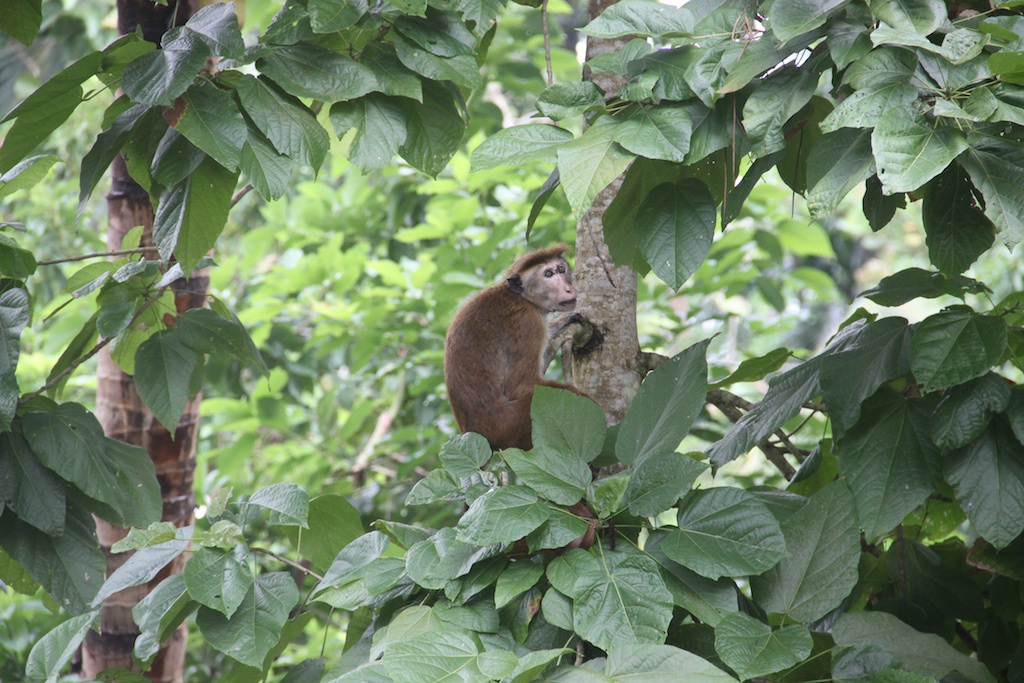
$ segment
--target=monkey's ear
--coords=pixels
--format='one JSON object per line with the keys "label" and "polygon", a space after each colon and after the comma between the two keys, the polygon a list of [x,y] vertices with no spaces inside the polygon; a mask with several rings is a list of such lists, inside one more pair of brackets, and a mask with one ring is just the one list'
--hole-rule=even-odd
{"label": "monkey's ear", "polygon": [[522,294],[524,290],[520,274],[509,276],[506,281],[508,289],[514,293],[518,294]]}

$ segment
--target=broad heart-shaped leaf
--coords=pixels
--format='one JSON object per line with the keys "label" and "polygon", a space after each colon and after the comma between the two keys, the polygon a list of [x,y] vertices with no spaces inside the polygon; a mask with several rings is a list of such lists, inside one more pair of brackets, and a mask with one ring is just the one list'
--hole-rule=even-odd
{"label": "broad heart-shaped leaf", "polygon": [[759,86],[749,97],[743,107],[743,121],[753,146],[755,156],[762,157],[784,149],[784,125],[810,101],[818,82],[818,73],[814,70],[786,64],[761,80]]}
{"label": "broad heart-shaped leaf", "polygon": [[667,586],[672,594],[674,603],[684,609],[702,622],[714,627],[726,614],[737,611],[737,591],[735,583],[729,579],[711,580],[697,574],[668,558],[660,548],[669,531],[657,530],[651,533],[644,547],[645,551],[658,563]]}
{"label": "broad heart-shaped leaf", "polygon": [[934,397],[912,400],[905,399],[899,392],[883,388],[864,404],[860,419],[839,441],[839,460],[840,474],[845,477],[853,494],[859,523],[869,541],[888,532],[903,521],[904,517],[927,499],[939,478],[939,452],[929,435],[930,419],[936,403]]}
{"label": "broad heart-shaped leaf", "polygon": [[197,35],[181,27],[168,30],[161,41],[162,49],[144,54],[127,65],[121,83],[124,92],[135,102],[149,106],[172,106],[174,100],[188,89],[211,53],[207,44]]}
{"label": "broad heart-shaped leaf", "polygon": [[740,612],[735,612],[724,617],[715,627],[715,649],[724,663],[737,673],[742,681],[785,670],[806,659],[811,652],[813,644],[810,632],[802,625],[785,626],[775,631],[768,625]]}
{"label": "broad heart-shaped leaf", "polygon": [[839,617],[831,632],[837,645],[849,647],[873,646],[893,656],[904,670],[925,675],[939,680],[952,673],[974,683],[994,683],[995,680],[984,664],[960,652],[938,635],[921,633],[889,613],[878,611],[865,612],[849,612]]}
{"label": "broad heart-shaped leaf", "polygon": [[870,4],[873,12],[880,20],[900,30],[910,31],[922,36],[926,36],[934,32],[947,18],[946,4],[940,0],[916,0],[909,2],[902,0],[873,0]]}
{"label": "broad heart-shaped leaf", "polygon": [[214,245],[225,225],[238,173],[226,169],[208,156],[190,176],[179,183],[165,189],[161,196],[154,221],[154,240],[162,258],[166,261],[173,255],[181,265],[184,272],[189,273]]}
{"label": "broad heart-shaped leaf", "polygon": [[304,530],[300,527],[291,527],[289,535],[295,547],[300,548],[302,556],[309,559],[314,570],[321,573],[328,568],[342,548],[357,538],[364,534],[365,530],[358,511],[343,496],[336,494],[327,494],[316,497],[309,501],[307,518],[308,530]]}
{"label": "broad heart-shaped leaf", "polygon": [[695,344],[671,359],[663,363],[647,376],[633,400],[619,429],[615,449],[619,461],[627,465],[638,464],[649,455],[675,451],[703,407],[707,389],[707,367],[705,355],[710,339]]}
{"label": "broad heart-shaped leaf", "polygon": [[0,511],[4,504],[15,512],[20,519],[50,536],[60,536],[63,532],[65,516],[66,498],[64,483],[56,474],[41,464],[19,431],[15,430],[0,433]]}
{"label": "broad heart-shaped leaf", "polygon": [[[358,582],[363,582],[376,570],[375,563],[390,544],[390,540],[384,533],[374,531],[357,538],[340,551],[321,580],[313,591],[314,598],[337,607],[343,607],[336,600],[338,589],[349,589]],[[404,562],[401,567],[404,571]]]}
{"label": "broad heart-shaped leaf", "polygon": [[649,454],[636,466],[631,474],[625,493],[625,501],[631,514],[642,517],[653,517],[670,508],[690,489],[696,479],[709,465],[675,452]]}
{"label": "broad heart-shaped leaf", "polygon": [[598,38],[610,38],[628,35],[655,37],[690,34],[701,17],[696,15],[693,8],[654,4],[640,0],[626,0],[610,6],[581,30],[586,35]]}
{"label": "broad heart-shaped leaf", "polygon": [[966,446],[983,432],[995,414],[1006,411],[1010,404],[1012,393],[1006,380],[994,372],[990,372],[985,375],[960,385],[953,386],[943,393],[942,399],[932,415],[930,433],[933,440],[940,449],[946,451]]}
{"label": "broad heart-shaped leaf", "polygon": [[160,422],[172,433],[176,431],[179,420],[191,395],[192,377],[200,359],[195,351],[184,343],[173,328],[154,335],[141,344],[136,352],[135,383],[139,395]]}
{"label": "broad heart-shaped leaf", "polygon": [[638,209],[636,221],[637,241],[644,257],[658,277],[672,288],[678,289],[694,274],[703,262],[713,238],[716,221],[716,203],[706,185],[699,180],[686,178],[676,183],[664,183],[652,189],[644,198]]}
{"label": "broad heart-shaped leaf", "polygon": [[12,288],[0,294],[0,432],[9,430],[16,411],[19,389],[15,373],[20,353],[20,336],[29,318],[29,305],[28,294],[24,289]]}
{"label": "broad heart-shaped leaf", "polygon": [[977,136],[971,138],[971,147],[960,159],[975,186],[983,193],[985,200],[985,213],[998,228],[1001,240],[1010,248],[1024,240],[1024,146],[1018,142],[992,136]]}
{"label": "broad heart-shaped leaf", "polygon": [[845,128],[822,136],[813,147],[807,161],[807,201],[812,218],[831,214],[847,194],[859,183],[874,174],[874,159],[871,154],[869,131],[849,128]]}
{"label": "broad heart-shaped leaf", "polygon": [[550,514],[547,506],[539,500],[533,491],[523,486],[505,486],[493,489],[476,499],[457,524],[458,540],[479,546],[513,542],[524,537],[549,519]]}
{"label": "broad heart-shaped leaf", "polygon": [[958,307],[931,316],[922,321],[911,343],[910,354],[911,369],[916,379],[926,391],[943,389],[981,376],[1000,361],[1007,345],[1007,327],[1004,319],[996,316],[980,315],[965,307]]}
{"label": "broad heart-shaped leaf", "polygon": [[387,649],[381,661],[388,674],[388,680],[398,683],[416,683],[420,681],[452,681],[463,680],[474,681],[495,680],[480,671],[482,652],[468,633],[444,631],[432,631],[393,641]]}
{"label": "broad heart-shaped leaf", "polygon": [[185,24],[186,29],[205,43],[214,55],[241,60],[244,56],[245,48],[234,6],[230,3],[217,3],[199,9]]}
{"label": "broad heart-shaped leaf", "polygon": [[103,580],[105,565],[104,556],[98,545],[94,523],[87,511],[69,501],[66,509],[63,533],[59,536],[49,536],[19,519],[10,510],[4,511],[0,519],[0,548],[29,574],[34,581],[45,589],[64,610],[73,615],[81,614],[87,611]]}
{"label": "broad heart-shaped leaf", "polygon": [[299,100],[280,91],[265,79],[259,79],[246,75],[238,84],[237,91],[244,111],[273,145],[277,151],[315,169],[320,167],[330,146],[330,140],[326,130],[320,125],[312,111]]}
{"label": "broad heart-shaped leaf", "polygon": [[770,26],[772,31],[779,40],[784,43],[792,38],[812,30],[824,24],[830,13],[847,4],[846,0],[798,0],[784,3],[772,9]]}
{"label": "broad heart-shaped leaf", "polygon": [[399,150],[402,157],[418,170],[433,177],[442,171],[457,150],[466,129],[464,113],[460,105],[462,95],[452,84],[424,81],[423,86],[423,104],[412,101],[405,102],[407,135]]}
{"label": "broad heart-shaped leaf", "polygon": [[630,107],[622,117],[621,123],[615,128],[615,141],[628,151],[650,159],[658,159],[682,163],[689,150],[689,140],[692,133],[693,123],[688,108],[664,104],[657,107]]}
{"label": "broad heart-shaped leaf", "polygon": [[502,456],[519,478],[528,486],[545,498],[562,505],[573,505],[582,499],[586,492],[586,487],[592,482],[592,474],[586,460],[570,452],[559,450],[549,446],[535,446],[533,450],[526,452],[514,448],[503,451]]}
{"label": "broad heart-shaped leaf", "polygon": [[159,487],[152,462],[144,449],[106,438],[96,418],[79,404],[65,402],[52,411],[32,411],[21,416],[24,436],[41,462],[102,507],[96,510],[104,518],[123,525],[145,527],[160,518],[162,507]]}
{"label": "broad heart-shaped leaf", "polygon": [[895,110],[883,114],[876,125],[871,137],[872,150],[878,170],[877,174],[886,194],[915,191],[941,172],[955,158],[969,146],[965,137],[957,130],[949,126],[933,125],[909,115],[907,111]]}
{"label": "broad heart-shaped leaf", "polygon": [[962,299],[966,293],[978,293],[990,291],[985,285],[975,280],[961,276],[948,278],[940,273],[932,272],[917,268],[909,268],[882,279],[878,286],[859,294],[883,306],[899,306],[916,298],[934,298],[945,295],[954,296]]}
{"label": "broad heart-shaped leaf", "polygon": [[672,599],[652,559],[636,551],[591,548],[588,552],[576,548],[548,564],[547,575],[553,587],[573,600],[573,625],[580,636],[603,650],[639,643],[660,643],[664,641],[672,614]]}
{"label": "broad heart-shaped leaf", "polygon": [[177,102],[176,106],[167,116],[168,122],[194,145],[205,152],[225,168],[236,170],[240,162],[242,149],[248,135],[245,121],[234,100],[230,95],[209,82],[200,81],[188,89]]}
{"label": "broad heart-shaped leaf", "polygon": [[153,579],[167,564],[187,550],[191,542],[193,531],[193,527],[182,527],[177,530],[174,539],[143,548],[137,551],[110,575],[92,601],[92,606],[97,607],[108,597],[124,589],[143,584]]}
{"label": "broad heart-shaped leaf", "polygon": [[555,450],[571,453],[586,462],[592,461],[602,450],[606,434],[604,411],[592,400],[565,390],[537,385],[531,404],[532,436],[534,446],[548,446]]}
{"label": "broad heart-shaped leaf", "polygon": [[401,99],[372,93],[355,100],[335,103],[331,108],[330,119],[339,137],[354,126],[358,131],[350,149],[350,161],[365,172],[379,169],[388,164],[406,140],[408,133],[406,106]]}
{"label": "broad heart-shaped leaf", "polygon": [[716,579],[722,576],[742,576],[762,573],[772,567],[787,554],[787,546],[778,522],[761,500],[746,491],[730,487],[717,487],[691,492],[679,505],[678,530],[670,532],[660,547],[668,558],[708,578]]}
{"label": "broad heart-shaped leaf", "polygon": [[557,151],[558,167],[562,186],[574,215],[577,219],[582,217],[590,208],[598,194],[626,169],[636,156],[624,150],[614,141],[616,124],[599,124],[591,127],[580,137],[559,147]]}
{"label": "broad heart-shaped leaf", "polygon": [[[668,645],[656,644],[639,644],[612,648],[609,652],[603,673],[609,678],[592,681],[592,683],[602,683],[606,681],[646,681],[655,682],[686,681],[690,683],[736,683],[734,678],[708,661],[688,651]],[[586,683],[592,679],[580,678],[578,683]],[[576,667],[576,671],[581,671],[581,667]],[[578,680],[566,678],[560,680]]]}
{"label": "broad heart-shaped leaf", "polygon": [[958,500],[978,533],[998,549],[1004,548],[1024,531],[1024,446],[1018,441],[1004,418],[996,417],[979,437],[965,447],[947,454],[944,461],[944,476],[953,487]]}
{"label": "broad heart-shaped leaf", "polygon": [[454,527],[440,530],[428,539],[416,543],[409,548],[406,557],[407,568],[410,576],[420,586],[432,590],[443,589],[450,580],[467,574],[477,562],[495,556],[506,547],[500,544],[484,547],[460,541],[456,538],[457,531]]}
{"label": "broad heart-shaped leaf", "polygon": [[244,500],[245,504],[258,506],[270,511],[270,521],[271,525],[290,526],[307,528],[307,518],[309,506],[308,497],[304,489],[296,484],[287,482],[282,482],[263,487]]}
{"label": "broad heart-shaped leaf", "polygon": [[519,165],[533,161],[552,163],[556,160],[556,150],[560,145],[574,138],[571,132],[557,126],[546,124],[525,124],[503,129],[485,139],[471,154],[471,163],[473,170],[483,170],[506,165]]}
{"label": "broad heart-shaped leaf", "polygon": [[244,545],[240,544],[230,551],[206,547],[197,551],[185,565],[184,577],[190,597],[199,603],[217,611],[230,618],[241,603],[253,582],[252,570],[250,566],[251,558]]}
{"label": "broad heart-shaped leaf", "polygon": [[68,619],[43,636],[33,647],[26,662],[25,675],[31,680],[40,680],[55,681],[59,679],[65,667],[79,650],[80,646],[89,631],[99,627],[99,611],[97,610]]}
{"label": "broad heart-shaped leaf", "polygon": [[354,99],[379,89],[378,80],[371,69],[347,57],[326,48],[305,44],[277,46],[269,56],[259,59],[256,64],[260,71],[290,94],[299,97],[306,97],[325,102],[332,102]]}
{"label": "broad heart-shaped leaf", "polygon": [[536,105],[539,112],[545,116],[556,121],[573,116],[581,115],[592,107],[604,107],[604,97],[597,85],[590,81],[558,83],[549,86],[539,95]]}
{"label": "broad heart-shaped leaf", "polygon": [[857,584],[860,541],[853,497],[844,481],[840,480],[830,484],[810,497],[809,502],[785,521],[782,529],[789,554],[762,576],[751,578],[751,584],[755,600],[766,612],[786,615],[799,622],[816,621],[838,606]]}
{"label": "broad heart-shaped leaf", "polygon": [[827,405],[836,435],[841,436],[843,432],[855,423],[860,415],[862,402],[874,393],[885,382],[907,374],[909,370],[909,344],[912,336],[906,320],[898,317],[891,317],[857,327],[841,350],[826,357],[821,364],[820,379],[824,400]]}
{"label": "broad heart-shaped leaf", "polygon": [[484,437],[476,433],[468,432],[452,438],[441,449],[439,457],[445,470],[458,477],[464,477],[474,475],[490,460],[492,452],[488,443]]}
{"label": "broad heart-shaped leaf", "polygon": [[262,669],[264,658],[278,641],[290,611],[298,602],[299,594],[294,581],[290,574],[283,572],[261,574],[250,587],[240,605],[231,618],[227,618],[219,612],[202,606],[197,615],[196,623],[207,642],[217,650],[246,665]]}
{"label": "broad heart-shaped leaf", "polygon": [[[904,111],[908,117],[917,98],[917,90],[908,82],[883,82],[873,82],[858,90],[838,104],[835,109],[826,116],[821,124],[822,131],[828,134],[836,133],[845,128],[861,129],[868,134],[882,115],[889,111]],[[907,81],[911,80],[908,74]]]}
{"label": "broad heart-shaped leaf", "polygon": [[261,354],[241,322],[234,316],[230,319],[210,309],[196,308],[187,311],[179,317],[174,327],[174,331],[183,343],[198,353],[227,355],[256,369],[265,375],[269,372]]}
{"label": "broad heart-shaped leaf", "polygon": [[974,198],[973,186],[960,165],[953,163],[927,186],[922,204],[922,219],[925,230],[930,261],[946,275],[959,275],[993,244],[995,234],[995,227],[978,206]]}

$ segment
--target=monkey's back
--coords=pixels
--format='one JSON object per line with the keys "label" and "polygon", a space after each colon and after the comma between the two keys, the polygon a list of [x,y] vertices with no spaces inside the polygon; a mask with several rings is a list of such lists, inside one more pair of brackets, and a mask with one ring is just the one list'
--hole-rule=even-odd
{"label": "monkey's back", "polygon": [[531,448],[530,404],[534,386],[541,378],[539,365],[541,350],[546,342],[547,329],[542,312],[502,283],[483,290],[469,301],[455,316],[446,336],[444,367],[449,399],[456,420],[462,432],[474,431],[486,437],[493,448]]}

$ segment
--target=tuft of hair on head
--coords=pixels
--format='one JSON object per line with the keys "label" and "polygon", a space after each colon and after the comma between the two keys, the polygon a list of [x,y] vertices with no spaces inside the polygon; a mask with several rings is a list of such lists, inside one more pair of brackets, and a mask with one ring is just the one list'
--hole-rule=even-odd
{"label": "tuft of hair on head", "polygon": [[568,250],[568,246],[561,244],[555,246],[529,253],[521,257],[508,269],[507,274],[510,275],[520,273],[532,267],[548,261],[553,258],[562,256]]}

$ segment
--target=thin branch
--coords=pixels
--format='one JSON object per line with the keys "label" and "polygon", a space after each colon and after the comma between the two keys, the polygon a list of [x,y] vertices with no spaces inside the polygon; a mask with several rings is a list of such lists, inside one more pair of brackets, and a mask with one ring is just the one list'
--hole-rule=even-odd
{"label": "thin branch", "polygon": [[267,549],[251,545],[250,550],[269,556],[305,574],[312,576],[318,580],[323,580],[323,577],[309,568]]}
{"label": "thin branch", "polygon": [[550,36],[548,26],[548,0],[542,0],[541,9],[542,28],[544,41],[547,82],[549,88],[553,83],[553,70],[551,56]]}
{"label": "thin branch", "polygon": [[[726,390],[714,389],[707,393],[706,401],[720,410],[731,422],[736,423],[744,416],[741,411],[748,411],[756,405]],[[781,448],[766,440],[756,445],[787,480],[792,480],[796,473],[795,469],[784,456],[789,452],[796,456],[796,452],[786,448]]]}
{"label": "thin branch", "polygon": [[249,183],[239,190],[232,198],[230,206],[233,207],[247,194],[254,189],[253,185]]}
{"label": "thin branch", "polygon": [[133,249],[91,253],[71,257],[49,260],[38,261],[36,266],[51,265],[62,263],[72,262],[90,259],[146,253],[158,251],[157,247],[153,246],[151,247],[141,247]]}

